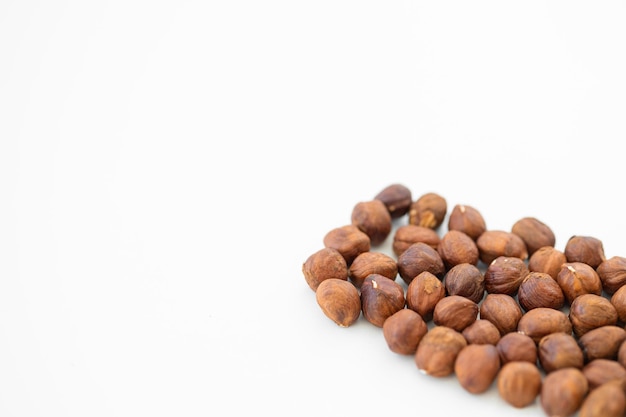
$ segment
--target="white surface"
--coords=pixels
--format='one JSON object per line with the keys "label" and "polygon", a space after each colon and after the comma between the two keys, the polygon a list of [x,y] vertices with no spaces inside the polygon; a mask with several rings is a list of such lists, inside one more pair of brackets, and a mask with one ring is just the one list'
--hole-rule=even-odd
{"label": "white surface", "polygon": [[490,229],[507,229],[521,216],[537,216],[553,228],[560,249],[571,234],[587,234],[603,239],[607,255],[626,255],[622,145],[626,132],[626,4],[622,2],[547,2],[197,1],[4,1],[0,5],[0,412],[4,416],[236,416],[245,415],[358,416],[436,415],[541,416],[538,405],[518,410],[504,404],[493,390],[478,396],[465,393],[453,378],[438,380],[419,374],[411,359],[390,353],[379,330],[362,321],[349,329],[340,329],[322,315],[300,271],[303,260],[321,247],[324,233],[348,222],[353,205],[393,182],[405,183],[416,195],[435,190],[452,204],[471,204],[482,212]]}

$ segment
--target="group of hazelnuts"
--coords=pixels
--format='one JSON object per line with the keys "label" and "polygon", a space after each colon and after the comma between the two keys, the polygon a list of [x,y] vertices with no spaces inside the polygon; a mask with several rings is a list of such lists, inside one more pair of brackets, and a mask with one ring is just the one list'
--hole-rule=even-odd
{"label": "group of hazelnuts", "polygon": [[[538,402],[548,416],[626,416],[626,256],[606,257],[601,239],[591,236],[571,235],[562,251],[555,247],[555,235],[549,226],[535,217],[525,217],[515,222],[509,230],[489,230],[479,209],[472,206],[456,204],[449,213],[446,198],[430,191],[414,199],[410,189],[398,182],[384,188],[370,200],[358,202],[353,208],[350,223],[328,231],[323,238],[323,247],[303,261],[302,272],[324,315],[342,327],[349,327],[361,318],[380,328],[390,350],[396,354],[413,355],[419,372],[436,377],[455,375],[462,387],[470,393],[479,394],[495,385],[501,398],[513,407],[522,408]],[[393,254],[376,251],[391,235]],[[394,221],[404,216],[409,218],[403,225]],[[447,217],[447,231],[439,232]]]}

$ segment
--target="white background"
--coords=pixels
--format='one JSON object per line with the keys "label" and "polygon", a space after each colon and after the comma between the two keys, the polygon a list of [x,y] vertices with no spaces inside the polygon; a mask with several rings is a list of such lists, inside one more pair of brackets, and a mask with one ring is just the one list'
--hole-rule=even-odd
{"label": "white background", "polygon": [[[534,215],[554,229],[560,250],[572,234],[592,235],[603,241],[607,256],[626,255],[623,140],[626,136],[626,3],[563,1],[199,1],[5,1],[0,2],[0,413],[4,416],[236,416],[245,415],[363,416],[431,415],[542,416],[538,404],[519,410],[505,404],[493,389],[482,395],[467,394],[453,378],[436,379],[419,374],[411,358],[390,353],[379,330],[361,320],[349,329],[340,328],[323,316],[300,270],[305,258],[322,247],[324,233],[349,222],[352,206],[397,181],[408,186],[416,197],[430,190],[442,194],[450,204],[471,204],[482,212],[490,229],[509,229],[518,218]],[[390,252],[390,238],[380,250]]]}

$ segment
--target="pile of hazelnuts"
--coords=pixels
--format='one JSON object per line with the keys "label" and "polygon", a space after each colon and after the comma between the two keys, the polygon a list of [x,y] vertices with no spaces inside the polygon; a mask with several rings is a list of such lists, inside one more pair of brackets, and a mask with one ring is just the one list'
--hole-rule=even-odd
{"label": "pile of hazelnuts", "polygon": [[[535,217],[520,218],[507,230],[489,230],[479,209],[468,205],[456,204],[449,213],[446,198],[430,191],[414,199],[409,188],[401,184],[391,184],[367,201],[358,202],[353,208],[350,223],[328,231],[323,239],[323,248],[309,256],[302,265],[302,272],[323,313],[339,326],[348,327],[362,318],[380,329],[390,350],[396,354],[413,355],[418,371],[433,377],[455,375],[462,388],[476,395],[496,386],[500,397],[513,407],[522,408],[538,402],[548,416],[625,416],[626,409],[626,257],[605,257],[602,241],[595,237],[575,235],[569,238],[562,251],[555,247],[556,238],[550,227]],[[374,250],[389,238],[393,238],[392,255]],[[394,228],[394,220],[408,215],[408,221]],[[447,217],[447,231],[439,231]]]}

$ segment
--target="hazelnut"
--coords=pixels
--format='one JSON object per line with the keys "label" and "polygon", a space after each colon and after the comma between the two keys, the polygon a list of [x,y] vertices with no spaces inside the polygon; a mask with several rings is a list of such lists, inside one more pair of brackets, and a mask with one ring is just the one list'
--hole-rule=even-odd
{"label": "hazelnut", "polygon": [[399,274],[406,284],[410,284],[414,277],[425,271],[429,272],[441,279],[445,273],[445,267],[441,258],[437,251],[427,244],[422,242],[411,244],[398,258],[397,263]]}
{"label": "hazelnut", "polygon": [[487,344],[496,345],[501,337],[499,331],[494,324],[487,320],[482,319],[478,319],[464,329],[463,329],[462,333],[469,344]]}
{"label": "hazelnut", "polygon": [[302,265],[302,271],[306,282],[313,291],[316,291],[320,283],[325,280],[331,278],[346,280],[348,279],[348,268],[345,260],[341,254],[337,250],[330,248],[322,248],[308,257]]}
{"label": "hazelnut", "polygon": [[482,233],[486,231],[486,223],[481,213],[474,207],[467,205],[458,205],[458,204],[453,207],[448,220],[448,230],[454,230],[462,232],[469,236],[469,237],[475,241]]}
{"label": "hazelnut", "polygon": [[619,321],[622,323],[626,323],[626,286],[619,288],[611,297],[610,301],[616,310],[618,314]]}
{"label": "hazelnut", "polygon": [[516,294],[522,281],[529,272],[527,265],[522,259],[516,257],[504,256],[500,256],[491,261],[484,274],[485,284],[485,288],[488,293],[500,293],[510,295]]}
{"label": "hazelnut", "polygon": [[571,304],[576,297],[585,294],[592,294],[601,295],[602,291],[602,284],[598,275],[594,269],[587,264],[579,262],[570,262],[562,265],[561,270],[557,276],[557,282],[561,288],[565,296],[567,303]]}
{"label": "hazelnut", "polygon": [[481,271],[475,265],[467,263],[462,263],[454,266],[447,272],[444,278],[444,284],[448,295],[459,295],[468,298],[478,304],[483,298],[485,290],[484,281],[484,277]]}
{"label": "hazelnut", "polygon": [[509,404],[516,408],[523,408],[534,403],[541,390],[542,382],[541,374],[538,368],[535,364],[524,361],[514,361],[503,364],[497,377],[497,386],[500,397]]}
{"label": "hazelnut", "polygon": [[537,343],[545,336],[552,333],[560,332],[572,334],[572,325],[567,315],[562,311],[549,308],[539,307],[525,313],[519,321],[518,326],[518,332],[528,335]]}
{"label": "hazelnut", "polygon": [[466,263],[473,265],[477,265],[479,258],[478,249],[475,242],[469,236],[462,232],[453,230],[450,230],[443,235],[437,248],[438,252],[442,259],[447,269],[451,268],[456,265]]}
{"label": "hazelnut", "polygon": [[528,251],[528,255],[530,256],[540,248],[545,246],[554,247],[556,240],[555,235],[551,228],[541,221],[533,217],[525,217],[514,223],[511,230],[512,233],[520,237],[524,242]]}
{"label": "hazelnut", "polygon": [[433,312],[433,320],[434,324],[452,328],[460,332],[476,321],[479,309],[478,304],[464,297],[455,295],[449,295],[440,300],[436,305]]}
{"label": "hazelnut", "polygon": [[523,361],[536,364],[538,357],[537,346],[533,339],[529,336],[521,333],[511,332],[502,336],[496,345],[501,359],[501,363],[516,362]]}
{"label": "hazelnut", "polygon": [[352,225],[346,225],[332,229],[324,236],[323,241],[325,247],[332,248],[340,252],[346,261],[347,265],[350,266],[354,259],[360,254],[370,250],[370,238],[356,226]]}
{"label": "hazelnut", "polygon": [[415,354],[418,345],[423,337],[427,333],[428,328],[426,323],[419,314],[412,310],[404,308],[398,311],[386,319],[383,324],[383,336],[390,350],[395,353],[405,355]]}
{"label": "hazelnut", "polygon": [[366,277],[371,274],[380,274],[390,279],[395,280],[398,274],[397,263],[393,258],[381,252],[364,252],[357,256],[349,268],[348,273],[350,279],[357,288],[360,288]]}
{"label": "hazelnut", "polygon": [[506,294],[487,294],[479,307],[480,318],[492,322],[498,329],[502,336],[510,332],[517,331],[518,323],[523,314],[522,309],[514,298]]}
{"label": "hazelnut", "polygon": [[538,345],[538,357],[540,365],[547,374],[561,368],[572,367],[582,369],[584,362],[583,353],[576,340],[571,334],[557,332],[549,334],[541,338]]}
{"label": "hazelnut", "polygon": [[461,333],[451,328],[443,326],[436,326],[426,333],[419,344],[414,358],[417,368],[422,373],[436,377],[444,377],[450,375],[454,372],[454,366],[458,353],[468,344]]}
{"label": "hazelnut", "polygon": [[394,219],[401,217],[407,213],[412,202],[412,194],[409,188],[402,184],[390,184],[390,185],[381,190],[374,198],[383,202],[389,212],[390,216]]}
{"label": "hazelnut", "polygon": [[617,360],[622,366],[626,368],[626,342],[622,342],[619,347],[618,349],[617,356]]}
{"label": "hazelnut", "polygon": [[484,264],[489,265],[495,259],[501,256],[518,258],[522,260],[526,260],[528,256],[528,252],[525,243],[518,235],[502,230],[487,230],[478,237],[476,242],[479,252],[480,259]]}
{"label": "hazelnut", "polygon": [[426,227],[433,229],[437,229],[442,223],[447,212],[447,200],[438,194],[430,192],[419,197],[416,201],[411,204],[409,211],[409,223]]}
{"label": "hazelnut", "polygon": [[388,210],[382,201],[374,199],[369,201],[359,202],[353,208],[351,216],[351,222],[367,235],[370,239],[370,244],[376,246],[383,243],[391,232],[392,226],[392,220]]}
{"label": "hazelnut", "polygon": [[441,239],[435,230],[426,227],[415,225],[407,224],[398,227],[394,235],[392,246],[392,250],[397,257],[401,255],[408,247],[414,243],[422,242],[427,244],[436,250]]}
{"label": "hazelnut", "polygon": [[564,306],[565,300],[563,292],[557,282],[551,276],[546,273],[538,272],[529,272],[520,284],[518,291],[518,302],[523,309],[527,311],[539,307],[546,307],[556,309],[560,309]]}
{"label": "hazelnut", "polygon": [[541,272],[549,274],[552,278],[556,280],[557,276],[560,271],[563,264],[567,262],[565,255],[562,251],[550,246],[547,246],[540,248],[531,255],[528,262],[528,267],[531,272]]}
{"label": "hazelnut", "polygon": [[583,236],[573,235],[567,242],[565,246],[564,253],[569,263],[577,262],[584,263],[595,269],[597,267],[605,260],[605,256],[602,242],[597,238],[589,236]]}
{"label": "hazelnut", "polygon": [[437,303],[446,296],[445,288],[442,282],[434,275],[428,271],[424,271],[414,278],[408,286],[406,293],[406,302],[408,308],[415,311],[422,316],[425,321],[431,321],[434,309]]}
{"label": "hazelnut", "polygon": [[574,414],[580,407],[589,389],[587,380],[581,370],[576,368],[563,368],[550,373],[544,378],[540,394],[540,404],[545,413],[549,416],[569,416]]}
{"label": "hazelnut", "polygon": [[596,270],[602,282],[602,286],[605,292],[610,295],[614,294],[617,290],[626,284],[626,257],[614,256],[600,263]]}
{"label": "hazelnut", "polygon": [[573,327],[573,331],[576,337],[580,337],[589,331],[602,326],[617,324],[618,315],[616,310],[608,299],[602,296],[594,294],[584,294],[575,298],[570,305],[569,317]]}
{"label": "hazelnut", "polygon": [[497,375],[500,368],[500,360],[498,352],[494,345],[488,344],[471,344],[462,348],[458,354],[454,366],[454,371],[461,386],[467,391],[473,394],[477,394],[485,392],[491,386]]}
{"label": "hazelnut", "polygon": [[363,314],[366,320],[378,327],[383,327],[384,321],[393,314],[405,307],[404,289],[400,284],[380,274],[370,274],[364,281],[361,287],[361,305]]}
{"label": "hazelnut", "polygon": [[579,417],[622,417],[626,412],[626,396],[625,392],[624,381],[617,380],[605,383],[595,389],[588,394],[584,400],[580,408]]}
{"label": "hazelnut", "polygon": [[578,339],[578,343],[583,352],[586,363],[596,359],[617,359],[619,350],[621,346],[626,338],[626,331],[621,327],[613,325],[606,325],[594,329],[587,332]]}
{"label": "hazelnut", "polygon": [[325,315],[341,327],[348,327],[357,321],[361,313],[361,303],[358,291],[354,285],[345,280],[334,278],[330,278],[321,282],[318,287],[316,293],[316,301]]}
{"label": "hazelnut", "polygon": [[626,379],[626,369],[617,361],[599,358],[588,362],[583,368],[582,371],[588,383],[589,389],[592,390],[609,381]]}

